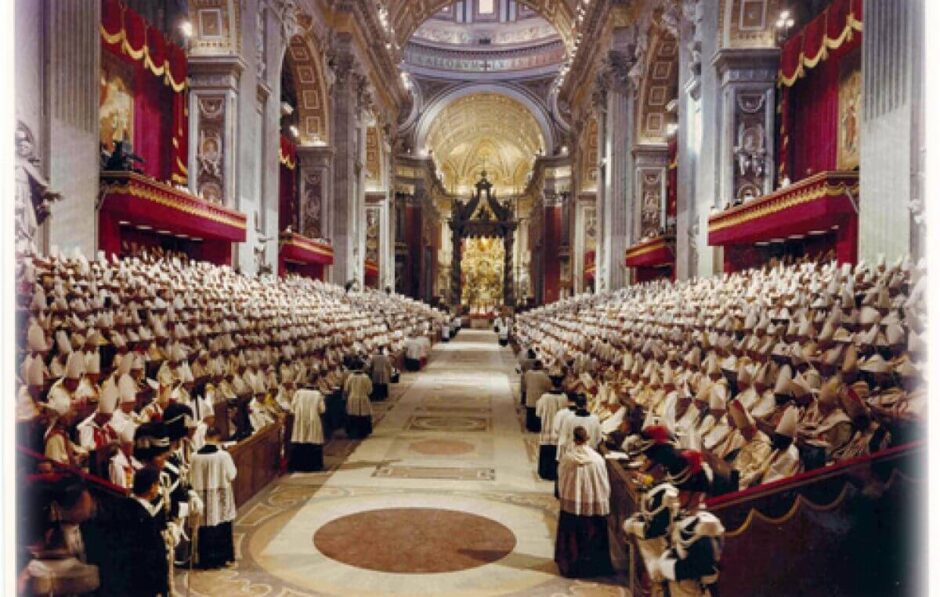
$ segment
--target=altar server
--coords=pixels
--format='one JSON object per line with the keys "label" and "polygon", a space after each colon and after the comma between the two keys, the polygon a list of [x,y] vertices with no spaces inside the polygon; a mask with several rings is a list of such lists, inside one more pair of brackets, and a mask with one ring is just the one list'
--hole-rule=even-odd
{"label": "altar server", "polygon": [[575,408],[571,415],[565,418],[559,428],[558,436],[557,459],[559,463],[571,445],[574,428],[579,427],[584,428],[588,435],[588,445],[596,450],[602,438],[599,421],[596,415],[591,414],[586,408],[586,397],[582,394],[578,394],[574,399]]}
{"label": "altar server", "polygon": [[410,335],[405,341],[405,368],[409,371],[419,371],[421,364],[421,359],[423,352],[422,346],[418,339]]}
{"label": "altar server", "polygon": [[307,472],[312,471],[319,471],[323,469],[323,452],[324,434],[321,416],[326,412],[325,398],[318,390],[310,388],[296,390],[290,408],[293,418],[293,423],[290,440],[289,465],[290,470]]}
{"label": "altar server", "polygon": [[232,525],[237,514],[232,484],[237,475],[237,470],[231,455],[217,444],[220,438],[217,430],[211,429],[207,436],[207,443],[192,456],[191,475],[193,490],[205,505],[205,514],[200,523],[197,540],[198,552],[197,560],[200,568],[216,568],[235,561]]}
{"label": "altar server", "polygon": [[540,419],[541,427],[539,439],[539,450],[538,473],[541,478],[547,480],[557,480],[557,463],[556,459],[558,439],[553,424],[556,415],[560,410],[565,410],[569,402],[568,397],[562,389],[563,376],[559,371],[551,375],[552,388],[541,396],[536,403],[536,413]]}
{"label": "altar server", "polygon": [[372,390],[372,383],[369,377],[362,371],[362,363],[360,359],[355,359],[352,363],[352,372],[346,380],[343,388],[347,401],[346,405],[347,423],[346,428],[348,437],[352,439],[362,439],[369,436],[372,431],[372,408],[368,397]]}
{"label": "altar server", "polygon": [[393,369],[392,365],[387,353],[387,349],[383,347],[377,354],[373,355],[370,363],[369,370],[373,389],[372,394],[372,399],[376,401],[382,401],[387,398],[389,385],[391,381]]}
{"label": "altar server", "polygon": [[588,445],[589,435],[585,427],[577,426],[572,433],[572,446],[565,453],[559,464],[558,474],[559,480],[560,512],[555,545],[555,561],[562,575],[571,578],[579,578],[605,575],[613,573],[610,559],[607,520],[609,513],[610,487],[605,459]]}
{"label": "altar server", "polygon": [[497,320],[496,329],[499,345],[504,347],[508,345],[511,325],[509,321],[498,318]]}
{"label": "altar server", "polygon": [[541,431],[541,422],[536,413],[536,405],[541,396],[547,392],[552,388],[552,383],[549,377],[544,370],[540,360],[536,360],[531,368],[523,374],[526,397],[525,405],[526,409],[526,430],[537,433]]}

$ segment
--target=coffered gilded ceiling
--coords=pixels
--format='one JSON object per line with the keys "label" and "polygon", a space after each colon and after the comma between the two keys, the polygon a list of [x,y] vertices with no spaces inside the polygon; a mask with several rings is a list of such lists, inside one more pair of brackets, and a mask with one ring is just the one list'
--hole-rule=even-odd
{"label": "coffered gilded ceiling", "polygon": [[640,143],[662,144],[666,143],[669,125],[675,121],[675,117],[669,113],[668,107],[670,102],[678,97],[678,42],[666,29],[657,28],[653,33],[645,76],[642,80],[640,91],[640,100],[636,122],[636,134]]}
{"label": "coffered gilded ceiling", "polygon": [[520,102],[501,94],[484,92],[463,96],[453,101],[443,108],[431,124],[426,137],[426,150],[431,155],[443,177],[444,186],[449,191],[466,194],[479,177],[480,171],[485,168],[498,193],[507,196],[524,187],[537,152],[544,151],[545,143],[539,124],[527,107]]}

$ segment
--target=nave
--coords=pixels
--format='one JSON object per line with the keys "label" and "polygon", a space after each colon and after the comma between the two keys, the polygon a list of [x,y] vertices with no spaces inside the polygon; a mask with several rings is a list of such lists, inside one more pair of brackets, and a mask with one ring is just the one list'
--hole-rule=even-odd
{"label": "nave", "polygon": [[361,443],[335,438],[324,447],[326,472],[286,474],[241,508],[234,527],[237,562],[233,567],[177,575],[177,590],[182,594],[201,595],[549,595],[596,596],[627,595],[623,579],[568,580],[559,576],[552,556],[559,509],[550,482],[539,480],[535,473],[538,435],[525,433],[519,404],[516,362],[509,348],[500,348],[492,331],[464,329],[450,343],[436,343],[426,368],[417,373],[403,373],[399,384],[392,384],[388,402],[375,404],[375,432]]}

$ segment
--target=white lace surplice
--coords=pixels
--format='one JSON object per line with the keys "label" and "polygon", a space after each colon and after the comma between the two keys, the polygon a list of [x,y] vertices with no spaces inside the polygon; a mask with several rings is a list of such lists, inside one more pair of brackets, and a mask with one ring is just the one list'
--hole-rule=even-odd
{"label": "white lace surplice", "polygon": [[191,471],[192,486],[203,502],[205,508],[203,526],[214,526],[234,520],[237,514],[232,487],[232,481],[236,478],[237,470],[230,454],[219,448],[216,452],[207,454],[195,453],[192,458]]}

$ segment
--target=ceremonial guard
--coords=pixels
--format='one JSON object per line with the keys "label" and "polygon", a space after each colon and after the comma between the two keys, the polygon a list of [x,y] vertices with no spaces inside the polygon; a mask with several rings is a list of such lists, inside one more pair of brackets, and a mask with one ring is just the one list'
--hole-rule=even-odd
{"label": "ceremonial guard", "polygon": [[120,573],[113,581],[112,593],[116,595],[163,596],[170,595],[172,574],[171,560],[168,556],[168,544],[172,544],[171,532],[168,527],[167,511],[161,498],[162,489],[160,480],[161,472],[154,466],[146,466],[135,472],[131,496],[122,500],[117,518],[120,525],[119,542],[115,547]]}
{"label": "ceremonial guard", "polygon": [[666,594],[663,588],[663,578],[657,566],[659,559],[668,548],[671,530],[679,509],[679,491],[668,482],[661,482],[644,492],[640,501],[640,511],[625,520],[622,526],[625,533],[635,538],[640,556],[644,563],[652,581],[652,595],[661,596]]}
{"label": "ceremonial guard", "polygon": [[705,510],[699,510],[681,518],[673,524],[670,539],[670,548],[659,557],[654,575],[663,577],[668,582],[669,597],[717,597],[717,583],[719,575],[721,553],[724,540],[724,529],[719,519],[713,514]]}

